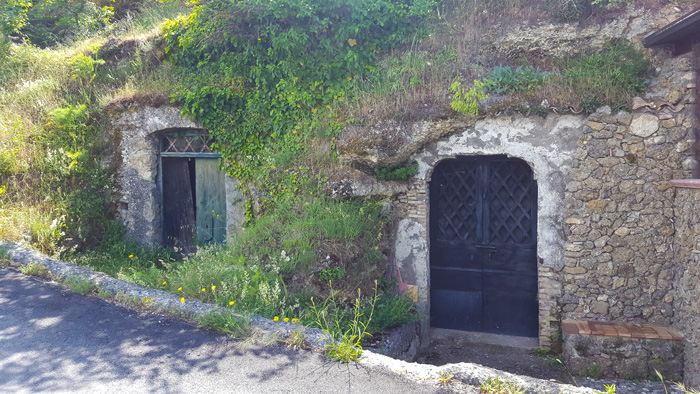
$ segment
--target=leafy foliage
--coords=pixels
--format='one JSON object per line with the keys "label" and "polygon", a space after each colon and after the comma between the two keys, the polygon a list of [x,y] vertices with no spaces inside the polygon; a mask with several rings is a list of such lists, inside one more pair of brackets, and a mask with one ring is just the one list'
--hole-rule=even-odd
{"label": "leafy foliage", "polygon": [[183,102],[183,114],[195,118],[210,129],[218,141],[218,147],[227,161],[229,174],[249,182],[266,178],[270,172],[283,167],[306,150],[310,140],[322,130],[329,129],[321,134],[331,137],[336,136],[343,124],[331,110],[333,105],[348,99],[349,89],[354,79],[361,78],[375,65],[377,51],[392,48],[405,39],[421,32],[422,24],[435,6],[434,0],[314,0],[303,2],[295,0],[247,0],[236,2],[213,2],[195,8],[191,15],[167,22],[164,29],[171,61],[185,80],[174,99]]}
{"label": "leafy foliage", "polygon": [[45,47],[84,37],[92,33],[111,27],[111,18],[114,12],[114,8],[110,6],[99,6],[96,1],[82,0],[38,0],[34,2],[19,0],[8,0],[0,3],[0,33],[21,36],[39,47]]}
{"label": "leafy foliage", "polygon": [[461,82],[457,81],[453,82],[449,88],[449,92],[453,93],[453,100],[451,104],[452,109],[460,113],[474,116],[478,116],[478,107],[479,103],[487,99],[488,95],[485,91],[484,85],[481,81],[475,80],[474,82],[474,86],[467,90],[461,87]]}
{"label": "leafy foliage", "polygon": [[586,100],[596,96],[608,105],[619,106],[619,102],[627,102],[631,97],[644,91],[648,83],[648,75],[650,64],[643,52],[636,48],[629,42],[620,40],[609,43],[603,51],[569,59],[563,72],[565,84],[578,91],[587,92]]}
{"label": "leafy foliage", "polygon": [[391,167],[375,168],[375,173],[380,179],[387,180],[405,180],[411,176],[414,175],[418,167],[417,162],[412,164],[408,164],[402,165],[395,167]]}
{"label": "leafy foliage", "polygon": [[490,91],[495,93],[502,94],[512,91],[523,90],[527,90],[535,88],[540,89],[546,74],[540,71],[539,67],[535,68],[532,66],[519,66],[514,70],[508,66],[499,66],[494,68],[488,77],[482,80],[485,88]]}

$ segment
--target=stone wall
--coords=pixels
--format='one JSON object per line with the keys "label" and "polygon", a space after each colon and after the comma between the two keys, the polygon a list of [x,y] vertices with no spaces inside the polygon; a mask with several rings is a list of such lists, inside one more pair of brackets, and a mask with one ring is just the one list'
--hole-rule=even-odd
{"label": "stone wall", "polygon": [[[187,119],[183,119],[178,108],[170,107],[152,107],[145,106],[131,108],[114,116],[111,132],[120,136],[119,152],[121,157],[121,163],[118,170],[118,178],[122,194],[119,204],[119,213],[127,229],[127,236],[144,244],[162,244],[161,206],[162,198],[159,187],[159,144],[158,137],[164,132],[189,129],[195,132],[203,131],[202,127]],[[244,212],[241,201],[242,195],[237,186],[237,180],[226,177],[225,183],[227,206],[227,234],[233,234],[240,229],[244,218]],[[119,162],[118,158],[109,158],[114,162]]]}
{"label": "stone wall", "polygon": [[[668,184],[671,179],[688,177],[692,164],[692,112],[688,106],[675,114],[667,106],[656,113],[612,113],[606,106],[590,116],[576,152],[574,165],[566,189],[566,212],[565,227],[567,236],[564,273],[564,295],[561,300],[562,312],[566,318],[646,322],[670,325],[673,316],[674,228],[674,207],[675,189]],[[672,103],[686,103],[691,99],[685,87],[692,79],[687,58],[665,60],[657,83],[649,93],[648,99],[663,99]],[[679,95],[676,86],[684,86]]]}
{"label": "stone wall", "polygon": [[674,327],[685,337],[685,380],[687,384],[700,389],[700,190],[694,189],[678,189],[676,193],[675,219],[676,232],[674,242],[676,267],[675,272],[675,295],[673,305],[675,312],[672,321]]}

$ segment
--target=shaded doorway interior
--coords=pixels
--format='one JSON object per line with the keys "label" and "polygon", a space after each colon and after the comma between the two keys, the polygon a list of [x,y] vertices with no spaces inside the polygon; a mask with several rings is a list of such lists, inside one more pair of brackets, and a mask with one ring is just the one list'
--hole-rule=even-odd
{"label": "shaded doorway interior", "polygon": [[477,156],[445,160],[436,166],[430,185],[430,267],[431,327],[519,336],[534,337],[538,335],[537,272],[537,187],[532,170],[523,160],[499,156]]}

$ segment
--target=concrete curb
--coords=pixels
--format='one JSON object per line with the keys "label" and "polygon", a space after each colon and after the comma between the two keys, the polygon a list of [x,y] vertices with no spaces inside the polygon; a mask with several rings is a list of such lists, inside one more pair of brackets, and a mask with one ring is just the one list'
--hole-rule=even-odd
{"label": "concrete curb", "polygon": [[452,372],[454,379],[468,385],[477,387],[489,378],[498,377],[501,381],[507,380],[527,388],[527,393],[580,394],[594,394],[599,392],[591,388],[574,386],[541,379],[526,377],[471,363],[460,363],[437,366],[406,362],[371,352],[363,352],[360,362],[368,366],[380,366],[419,382],[431,381],[439,381],[440,374],[445,374]]}
{"label": "concrete curb", "polygon": [[[115,296],[123,296],[140,300],[149,299],[149,304],[154,305],[156,309],[180,312],[184,315],[195,318],[204,316],[214,311],[221,313],[231,313],[228,309],[193,299],[189,299],[183,304],[180,300],[180,296],[161,290],[151,288],[116,279],[106,274],[51,258],[37,251],[25,248],[12,243],[0,242],[0,248],[6,249],[11,258],[11,261],[20,265],[26,265],[32,263],[45,266],[51,274],[58,278],[74,278],[87,281],[98,287],[103,291]],[[329,342],[327,334],[320,329],[305,327],[297,324],[278,322],[254,314],[249,317],[252,330],[266,338],[285,339],[296,330],[303,330],[307,346],[317,350],[322,350]]]}

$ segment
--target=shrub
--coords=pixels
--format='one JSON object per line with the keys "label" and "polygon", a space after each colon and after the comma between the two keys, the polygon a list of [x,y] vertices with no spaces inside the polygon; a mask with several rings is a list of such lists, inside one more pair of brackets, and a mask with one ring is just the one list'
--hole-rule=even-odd
{"label": "shrub", "polygon": [[493,69],[489,76],[482,81],[485,89],[495,93],[502,94],[519,90],[540,89],[546,76],[547,75],[540,71],[539,67],[535,68],[532,66],[519,66],[514,70],[508,66],[498,66]]}
{"label": "shrub", "polygon": [[451,103],[451,108],[457,112],[474,116],[478,116],[478,107],[479,103],[487,99],[488,95],[485,91],[483,83],[477,80],[474,81],[474,86],[468,90],[461,87],[461,83],[458,79],[449,87],[449,91],[453,94],[453,99]]}
{"label": "shrub", "polygon": [[405,180],[410,177],[413,176],[418,168],[418,163],[411,164],[406,164],[393,167],[374,168],[375,173],[380,179],[385,180]]}

